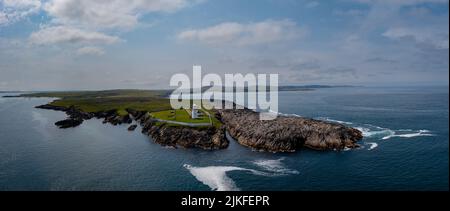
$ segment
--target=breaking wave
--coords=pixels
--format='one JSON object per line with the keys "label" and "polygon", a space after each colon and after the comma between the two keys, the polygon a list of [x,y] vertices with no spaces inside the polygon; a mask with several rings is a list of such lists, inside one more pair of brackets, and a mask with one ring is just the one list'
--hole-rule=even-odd
{"label": "breaking wave", "polygon": [[354,123],[350,122],[342,121],[329,118],[330,117],[319,117],[315,119],[324,121],[337,123],[342,124],[351,125]]}
{"label": "breaking wave", "polygon": [[395,131],[391,130],[392,129],[383,128],[376,126],[369,125],[365,125],[365,127],[361,126],[360,127],[356,127],[354,128],[362,132],[363,136],[366,138],[379,137],[383,137],[390,136],[395,134]]}
{"label": "breaking wave", "polygon": [[238,191],[239,189],[231,178],[227,176],[226,172],[237,171],[245,171],[250,172],[257,175],[265,175],[265,173],[250,169],[243,168],[239,167],[229,166],[217,166],[199,167],[195,167],[184,163],[184,167],[189,170],[192,175],[199,181],[208,186],[213,190],[218,191]]}
{"label": "breaking wave", "polygon": [[283,158],[279,158],[281,159],[271,160],[258,160],[253,162],[253,163],[266,171],[278,174],[286,175],[287,174],[298,174],[300,173],[296,170],[290,169],[286,167],[285,166],[282,162],[285,159]]}
{"label": "breaking wave", "polygon": [[[408,131],[412,131],[408,133],[399,133],[401,134],[395,133],[391,135],[387,136],[386,136],[381,139],[386,140],[387,140],[394,137],[405,138],[410,138],[424,136],[436,136],[433,134],[431,134],[431,131],[425,130],[414,131],[412,130],[406,130]],[[399,130],[399,132],[403,132],[401,131]],[[403,131],[405,131],[404,129]]]}
{"label": "breaking wave", "polygon": [[[418,137],[435,136],[431,131],[427,130],[400,129],[396,130],[369,124],[362,124],[345,121],[337,120],[327,117],[319,117],[315,119],[324,121],[337,123],[350,126],[362,132],[364,138],[371,140],[388,140],[392,138],[401,138],[406,139]],[[378,147],[378,143],[372,142],[367,142],[366,145],[369,145],[369,151],[370,151]],[[345,152],[351,149],[344,149]]]}
{"label": "breaking wave", "polygon": [[372,142],[366,143],[371,146],[369,148],[368,150],[370,151],[373,150],[378,147],[378,143]]}
{"label": "breaking wave", "polygon": [[261,171],[252,169],[232,166],[217,166],[197,167],[190,165],[186,164],[182,165],[199,181],[211,188],[211,190],[218,191],[238,191],[240,190],[235,183],[227,174],[228,172],[237,171],[241,171],[248,172],[255,175],[271,177],[269,176],[279,176],[291,174],[299,174],[299,172],[285,167],[285,165],[281,162],[285,159],[283,158],[275,160],[259,160],[252,162],[261,168]]}
{"label": "breaking wave", "polygon": [[368,125],[365,127],[356,127],[356,129],[360,130],[365,138],[379,138],[382,140],[386,140],[397,137],[400,138],[412,138],[422,136],[436,136],[430,132],[432,131],[426,130],[418,130],[406,129],[394,130],[386,128],[382,128],[377,126]]}

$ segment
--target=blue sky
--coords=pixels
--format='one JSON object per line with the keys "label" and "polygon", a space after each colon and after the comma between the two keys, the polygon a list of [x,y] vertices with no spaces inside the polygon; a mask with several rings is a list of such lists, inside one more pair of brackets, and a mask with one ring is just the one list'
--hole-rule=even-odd
{"label": "blue sky", "polygon": [[202,65],[205,73],[279,73],[280,84],[288,85],[319,84],[337,84],[386,86],[429,85],[448,85],[449,65],[449,29],[448,0],[338,0],[332,1],[292,0],[133,0],[0,0],[0,90],[52,90],[138,88],[142,89],[159,88],[168,88],[170,77],[177,73],[191,73],[193,64]]}

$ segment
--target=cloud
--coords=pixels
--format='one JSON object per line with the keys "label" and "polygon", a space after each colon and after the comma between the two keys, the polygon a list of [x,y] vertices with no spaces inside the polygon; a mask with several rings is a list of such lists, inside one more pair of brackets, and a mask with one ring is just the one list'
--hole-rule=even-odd
{"label": "cloud", "polygon": [[102,48],[91,46],[87,46],[85,47],[79,48],[76,53],[78,54],[76,55],[93,55],[100,56],[106,53],[104,51]]}
{"label": "cloud", "polygon": [[36,32],[34,32],[30,35],[29,39],[32,44],[40,45],[55,44],[65,43],[80,44],[78,43],[85,44],[85,43],[92,44],[111,44],[119,42],[120,38],[113,36],[111,36],[97,32],[86,31],[80,29],[67,26],[52,26],[48,27],[45,27]]}
{"label": "cloud", "polygon": [[16,8],[20,9],[25,8],[39,8],[41,5],[41,1],[39,0],[3,0],[2,2],[4,6],[5,7]]}
{"label": "cloud", "polygon": [[433,29],[426,29],[420,28],[422,29],[408,28],[392,28],[384,32],[382,36],[395,40],[413,40],[418,44],[422,44],[430,46],[436,49],[449,49],[449,40],[448,27],[446,32],[440,32]]}
{"label": "cloud", "polygon": [[244,23],[229,22],[221,23],[217,25],[202,29],[187,30],[180,33],[177,36],[179,40],[190,41],[196,41],[208,44],[214,45],[231,44],[241,46],[264,44],[282,41],[291,40],[303,36],[306,31],[298,27],[296,23],[290,20],[280,20],[282,21],[269,20],[260,22],[242,24]]}
{"label": "cloud", "polygon": [[0,11],[0,26],[5,24],[8,23],[8,19],[7,14],[4,14],[6,13]]}
{"label": "cloud", "polygon": [[127,29],[132,28],[137,25],[139,18],[146,13],[155,12],[173,12],[199,1],[185,0],[130,0],[126,1],[120,0],[111,0],[107,1],[103,0],[51,0],[43,6],[46,12],[54,18],[59,23],[80,25],[98,28],[116,28]]}
{"label": "cloud", "polygon": [[362,16],[368,13],[367,12],[367,11],[360,9],[351,9],[347,10],[337,9],[335,10],[333,10],[333,14],[339,16],[346,16],[353,17]]}
{"label": "cloud", "polygon": [[0,9],[0,26],[5,25],[6,25],[19,21],[33,14],[36,14],[40,9],[42,4],[40,0],[0,0],[0,5],[2,9],[1,11]]}
{"label": "cloud", "polygon": [[319,2],[315,1],[310,1],[312,2],[308,2],[305,6],[307,8],[314,8],[319,6],[321,4]]}
{"label": "cloud", "polygon": [[448,0],[351,0],[351,1],[359,3],[368,4],[387,4],[396,5],[407,6],[420,4],[427,3],[447,3],[450,1]]}
{"label": "cloud", "polygon": [[397,61],[392,59],[380,57],[375,57],[367,59],[366,58],[365,62],[370,63],[378,63],[391,64],[399,62]]}

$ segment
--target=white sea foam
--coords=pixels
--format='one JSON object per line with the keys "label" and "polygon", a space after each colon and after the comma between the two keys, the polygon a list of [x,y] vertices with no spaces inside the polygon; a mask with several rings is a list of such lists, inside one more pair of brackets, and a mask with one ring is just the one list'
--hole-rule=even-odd
{"label": "white sea foam", "polygon": [[228,177],[226,173],[232,171],[247,171],[257,175],[264,175],[266,173],[250,169],[243,168],[231,166],[216,166],[200,167],[196,167],[186,164],[185,163],[184,167],[189,170],[192,175],[199,181],[208,186],[213,190],[220,191],[237,191],[240,189],[236,185],[234,181],[229,177]]}
{"label": "white sea foam", "polygon": [[253,162],[253,163],[266,171],[278,174],[284,174],[282,175],[289,174],[298,174],[300,173],[296,170],[293,170],[286,167],[285,166],[282,162],[285,159],[283,158],[279,158],[281,159],[271,160],[258,160]]}
{"label": "white sea foam", "polygon": [[390,129],[378,127],[357,127],[355,128],[361,131],[364,137],[369,138],[379,136],[388,136],[393,135],[396,133]]}
{"label": "white sea foam", "polygon": [[378,147],[378,143],[372,142],[366,143],[371,146],[369,148],[368,150],[370,151],[373,150]]}
{"label": "white sea foam", "polygon": [[[271,113],[279,115],[277,116],[290,117],[303,117],[297,114],[289,114],[278,112],[271,110],[268,111]],[[253,110],[257,112],[259,111],[257,110]]]}
{"label": "white sea foam", "polygon": [[337,123],[341,124],[352,125],[353,123],[351,122],[338,120],[332,119],[328,117],[320,117],[316,118],[316,119],[324,121]]}
{"label": "white sea foam", "polygon": [[276,160],[259,160],[252,162],[256,165],[260,167],[263,171],[256,170],[252,169],[232,166],[218,166],[196,167],[186,164],[183,165],[197,180],[208,186],[213,190],[218,191],[238,191],[239,189],[235,183],[227,174],[227,172],[236,171],[243,171],[248,172],[255,175],[264,176],[279,176],[291,174],[299,174],[299,172],[285,167],[285,166],[282,162],[285,158],[281,158]]}
{"label": "white sea foam", "polygon": [[290,117],[302,117],[300,115],[296,114],[287,114],[279,112],[278,113],[279,116]]}
{"label": "white sea foam", "polygon": [[360,130],[365,138],[374,138],[378,137],[382,140],[387,140],[395,137],[404,138],[411,138],[423,136],[435,136],[428,130],[420,130],[404,129],[394,130],[377,126],[369,125],[365,125],[368,127],[356,127],[356,129]]}
{"label": "white sea foam", "polygon": [[401,129],[395,130],[391,129],[369,124],[361,124],[332,119],[328,117],[319,117],[315,119],[331,122],[334,122],[347,125],[351,125],[357,129],[362,132],[362,133],[365,138],[378,138],[382,140],[387,140],[395,137],[402,138],[411,138],[423,136],[436,136],[430,132],[432,131],[426,130]]}
{"label": "white sea foam", "polygon": [[[423,130],[415,131],[411,130],[412,133],[396,134],[391,135],[383,137],[382,139],[384,140],[388,140],[388,139],[396,137],[403,138],[411,138],[425,136],[434,136],[436,135],[429,133],[431,132],[427,130]],[[405,131],[404,129],[403,132]]]}

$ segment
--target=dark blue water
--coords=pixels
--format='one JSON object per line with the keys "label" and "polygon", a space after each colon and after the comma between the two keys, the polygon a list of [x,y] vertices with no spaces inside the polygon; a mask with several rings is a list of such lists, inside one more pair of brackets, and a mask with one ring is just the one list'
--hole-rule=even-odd
{"label": "dark blue water", "polygon": [[125,126],[104,125],[98,120],[87,121],[78,128],[63,130],[57,129],[53,123],[64,118],[65,113],[35,109],[34,106],[46,103],[51,99],[0,98],[0,190],[209,190],[213,189],[226,190],[448,190],[449,172],[449,114],[448,88],[344,88],[324,89],[308,92],[280,92],[280,112],[287,114],[293,114],[333,121],[339,121],[362,130],[366,136],[361,143],[361,149],[338,152],[320,152],[305,150],[295,153],[277,154],[252,151],[233,142],[228,149],[212,152],[197,150],[173,149],[161,147],[139,132],[128,132]]}

